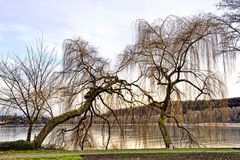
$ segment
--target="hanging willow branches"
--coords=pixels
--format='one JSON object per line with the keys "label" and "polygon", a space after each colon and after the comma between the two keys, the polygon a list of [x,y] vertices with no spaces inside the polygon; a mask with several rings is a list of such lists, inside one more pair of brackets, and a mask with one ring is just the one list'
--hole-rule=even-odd
{"label": "hanging willow branches", "polygon": [[[151,24],[144,20],[139,20],[137,23],[137,33],[136,42],[126,48],[125,52],[121,57],[121,69],[125,66],[135,66],[141,76],[140,80],[144,81],[145,87],[147,83],[149,87],[145,88],[145,93],[150,93],[152,103],[150,106],[160,107],[161,111],[158,122],[166,147],[170,147],[172,143],[169,132],[166,125],[166,114],[169,118],[176,117],[173,115],[168,115],[173,107],[173,101],[180,101],[186,99],[209,99],[223,97],[225,89],[222,81],[218,74],[215,70],[218,68],[219,59],[223,58],[218,56],[221,48],[228,43],[223,41],[227,33],[225,28],[215,19],[207,15],[199,15],[185,18],[183,17],[170,16],[163,20],[157,20],[155,23]],[[228,64],[228,58],[222,60],[227,67]],[[138,84],[143,83],[138,80]]]}
{"label": "hanging willow branches", "polygon": [[87,137],[91,137],[90,129],[94,118],[98,118],[103,122],[103,125],[107,124],[108,136],[105,148],[107,148],[110,140],[110,130],[109,115],[115,119],[112,121],[118,125],[123,135],[121,124],[114,112],[114,109],[120,108],[121,106],[129,104],[137,103],[139,102],[135,99],[136,95],[132,90],[134,82],[130,83],[117,77],[119,71],[113,72],[109,71],[109,64],[105,59],[98,57],[96,50],[84,40],[80,39],[70,39],[65,41],[64,46],[64,69],[62,72],[62,85],[58,88],[62,91],[62,95],[66,101],[65,100],[66,111],[62,114],[50,120],[41,131],[35,139],[34,143],[36,147],[39,147],[46,137],[56,126],[69,120],[75,118],[79,119],[78,123],[70,129],[61,130],[62,133],[71,131],[71,141],[75,141],[74,144],[80,145],[82,150],[87,142]]}
{"label": "hanging willow branches", "polygon": [[[224,97],[225,93],[225,87],[217,71],[220,67],[219,60],[223,60],[223,66],[228,67],[230,56],[218,53],[230,42],[225,38],[228,33],[223,25],[218,20],[207,15],[200,15],[191,17],[182,17],[170,16],[163,20],[159,20],[152,24],[150,24],[144,20],[137,21],[137,33],[136,42],[132,45],[128,46],[125,51],[120,57],[121,62],[116,70],[111,71],[108,62],[104,59],[98,56],[96,49],[87,42],[81,39],[69,39],[64,41],[64,56],[62,76],[62,83],[59,87],[66,106],[64,113],[52,119],[48,122],[34,140],[35,147],[40,147],[46,137],[56,126],[74,118],[79,123],[74,123],[72,128],[65,129],[61,129],[61,136],[70,133],[73,144],[78,145],[82,149],[89,144],[93,144],[92,140],[91,129],[95,118],[101,119],[102,125],[102,130],[107,129],[108,134],[106,140],[103,145],[107,149],[110,141],[111,133],[111,124],[116,122],[119,127],[122,135],[124,135],[121,121],[115,111],[115,109],[123,108],[128,109],[132,107],[146,106],[156,113],[160,113],[157,122],[165,144],[167,148],[172,147],[173,143],[166,123],[171,119],[187,135],[189,142],[197,144],[193,136],[181,122],[175,111],[181,108],[181,100],[190,99],[196,100],[201,99],[207,100]],[[119,78],[127,72],[130,67],[131,78]],[[147,111],[146,119],[146,123],[151,119],[152,113]],[[146,133],[143,135],[146,140]]]}

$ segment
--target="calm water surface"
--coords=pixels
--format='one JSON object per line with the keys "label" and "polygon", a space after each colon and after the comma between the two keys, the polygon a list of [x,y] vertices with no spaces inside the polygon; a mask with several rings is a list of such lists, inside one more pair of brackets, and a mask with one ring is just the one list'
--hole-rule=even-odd
{"label": "calm water surface", "polygon": [[[118,126],[113,126],[111,130],[111,137],[109,145],[109,148],[126,148],[130,149],[145,148],[160,148],[165,147],[157,124],[152,124],[150,125],[123,125],[124,136],[123,137],[120,130]],[[205,124],[191,125],[185,126],[190,130],[192,134],[202,147],[240,147],[240,123],[219,123],[215,124],[203,123]],[[26,138],[27,126],[10,126],[2,125],[0,128],[0,141],[12,141]],[[103,148],[106,144],[107,139],[108,135],[107,128],[105,128],[100,125],[93,125],[90,131],[93,140],[94,140],[92,148]],[[177,126],[170,125],[169,127],[174,144],[177,147],[189,147],[189,143],[186,132],[176,127]],[[33,138],[35,136],[44,125],[36,125],[33,130]],[[54,133],[48,137],[48,138],[44,143],[54,142],[54,139],[56,139],[56,134]],[[66,143],[64,143],[64,147],[68,149],[75,149],[71,143],[67,143],[67,137],[66,139]],[[63,128],[70,128],[70,125],[63,125],[58,127],[58,129]]]}

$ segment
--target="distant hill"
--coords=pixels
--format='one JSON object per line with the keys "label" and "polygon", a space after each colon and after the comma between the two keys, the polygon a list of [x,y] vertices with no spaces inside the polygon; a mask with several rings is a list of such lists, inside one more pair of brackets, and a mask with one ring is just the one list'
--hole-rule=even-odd
{"label": "distant hill", "polygon": [[182,103],[183,107],[183,113],[187,112],[189,110],[197,111],[198,110],[202,110],[208,108],[210,105],[213,108],[217,108],[226,107],[226,106],[231,108],[236,107],[240,107],[240,97],[236,97],[234,98],[221,99],[217,99],[206,101],[207,100],[190,101],[185,101]]}
{"label": "distant hill", "polygon": [[[204,118],[202,112],[208,113],[210,111],[208,111],[204,109],[211,108],[212,112],[213,111],[215,115],[214,116],[219,119],[214,121],[224,122],[228,121],[229,122],[240,122],[240,96],[235,98],[221,99],[217,99],[206,101],[207,100],[187,101],[175,102],[174,105],[178,104],[178,105],[182,106],[181,110],[186,119],[188,119],[188,112],[195,113],[195,121],[199,121],[197,120],[200,119],[199,122],[204,122],[204,120],[202,119],[209,119],[206,114]],[[136,121],[146,120],[148,115],[149,115],[153,118],[153,122],[157,120],[160,112],[160,109],[156,108],[151,108],[147,106],[138,106],[140,107],[124,108],[123,108],[115,110],[115,112],[116,116],[121,117],[126,120],[128,121],[132,121],[132,119],[142,119]],[[227,106],[228,108],[228,116],[227,120],[223,118],[225,116],[221,115],[226,111],[217,112],[216,110],[220,110],[224,108],[226,109]],[[208,122],[212,120],[206,120],[205,122]]]}
{"label": "distant hill", "polygon": [[[213,108],[217,108],[226,107],[226,106],[231,108],[236,107],[240,107],[240,97],[237,97],[233,98],[221,99],[217,99],[206,101],[206,100],[188,101],[183,101],[179,103],[182,104],[183,108],[183,113],[186,113],[188,110],[197,111],[203,110],[209,107],[210,106]],[[123,108],[115,110],[116,114],[118,115],[122,115],[129,111],[132,112],[133,110],[134,114],[135,115],[143,115],[148,112],[149,108],[150,107],[144,106],[138,106],[140,107],[124,108]],[[152,109],[155,113],[159,113],[159,109],[155,108],[152,108]]]}

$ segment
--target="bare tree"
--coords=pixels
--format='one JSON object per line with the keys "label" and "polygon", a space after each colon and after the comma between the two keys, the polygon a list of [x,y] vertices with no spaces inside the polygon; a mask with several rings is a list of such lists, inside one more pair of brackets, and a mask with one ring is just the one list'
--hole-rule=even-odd
{"label": "bare tree", "polygon": [[224,85],[215,70],[217,67],[218,59],[217,54],[219,50],[221,40],[225,32],[224,28],[221,28],[217,20],[210,18],[206,15],[199,15],[191,17],[183,18],[174,16],[170,16],[163,20],[157,20],[154,24],[150,24],[144,20],[139,20],[137,24],[137,38],[135,44],[127,47],[123,55],[121,64],[123,68],[126,66],[135,66],[135,71],[138,70],[141,77],[138,86],[140,83],[149,87],[142,87],[148,100],[144,103],[149,103],[147,106],[159,108],[161,111],[158,122],[159,127],[165,144],[168,149],[173,143],[171,139],[169,131],[167,127],[167,118],[172,119],[176,122],[178,126],[186,131],[187,135],[192,142],[195,142],[190,132],[180,124],[176,116],[170,112],[174,105],[173,103],[186,99],[211,99],[215,97],[223,97]]}
{"label": "bare tree", "polygon": [[40,116],[47,115],[52,117],[54,116],[52,111],[51,104],[52,99],[55,93],[56,78],[58,78],[54,75],[56,64],[56,60],[52,52],[48,52],[47,48],[44,48],[44,45],[42,41],[38,41],[36,48],[32,46],[27,47],[27,54],[25,58],[16,57],[9,59],[1,60],[0,69],[1,88],[0,91],[1,96],[0,99],[0,103],[3,109],[8,111],[10,114],[14,112],[18,113],[26,118],[28,124],[27,141],[30,141],[32,132],[33,126],[37,121]]}

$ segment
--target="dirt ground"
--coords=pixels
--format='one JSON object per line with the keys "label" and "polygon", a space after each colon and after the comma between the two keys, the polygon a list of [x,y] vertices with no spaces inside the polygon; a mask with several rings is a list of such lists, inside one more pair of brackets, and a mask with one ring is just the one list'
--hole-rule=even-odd
{"label": "dirt ground", "polygon": [[95,155],[91,155],[83,156],[85,160],[240,160],[240,154],[222,153],[183,153],[165,154],[161,154],[146,153],[142,154],[117,154]]}

